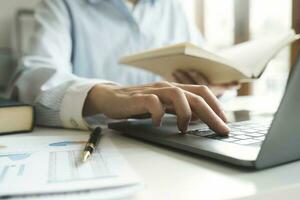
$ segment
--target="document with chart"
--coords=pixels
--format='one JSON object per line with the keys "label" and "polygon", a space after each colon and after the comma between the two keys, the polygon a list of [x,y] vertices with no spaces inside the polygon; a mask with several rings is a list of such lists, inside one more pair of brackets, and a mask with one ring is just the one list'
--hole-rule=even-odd
{"label": "document with chart", "polygon": [[44,194],[73,192],[111,189],[114,188],[139,185],[139,180],[135,174],[130,168],[126,162],[112,144],[109,139],[103,139],[100,145],[89,160],[83,164],[81,161],[81,154],[87,140],[87,136],[82,136],[54,137],[45,137],[37,136],[18,138],[16,142],[11,139],[0,141],[0,198],[7,196],[29,195]]}

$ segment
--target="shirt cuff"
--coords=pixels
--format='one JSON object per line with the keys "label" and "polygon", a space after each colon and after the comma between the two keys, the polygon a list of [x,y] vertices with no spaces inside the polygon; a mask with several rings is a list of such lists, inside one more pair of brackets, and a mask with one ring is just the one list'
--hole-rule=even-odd
{"label": "shirt cuff", "polygon": [[83,80],[85,81],[80,81],[72,85],[66,92],[62,101],[60,112],[60,116],[62,123],[64,127],[69,128],[87,130],[89,129],[89,125],[84,119],[82,113],[85,101],[87,96],[89,92],[96,84],[102,83],[117,84],[112,82],[107,81],[93,80]]}

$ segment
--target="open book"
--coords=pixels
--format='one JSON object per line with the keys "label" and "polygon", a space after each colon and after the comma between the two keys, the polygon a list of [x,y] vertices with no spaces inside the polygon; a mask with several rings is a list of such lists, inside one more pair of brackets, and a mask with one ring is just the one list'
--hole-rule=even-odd
{"label": "open book", "polygon": [[289,32],[272,37],[264,38],[266,39],[255,40],[236,45],[222,52],[214,53],[198,47],[190,43],[183,43],[171,46],[161,48],[140,53],[125,57],[120,60],[120,63],[133,66],[147,70],[166,78],[170,78],[175,70],[180,69],[193,69],[197,70],[207,78],[209,82],[214,84],[221,83],[225,83],[235,81],[239,81],[244,82],[259,78],[269,62],[281,49],[300,38],[293,30],[289,31]]}

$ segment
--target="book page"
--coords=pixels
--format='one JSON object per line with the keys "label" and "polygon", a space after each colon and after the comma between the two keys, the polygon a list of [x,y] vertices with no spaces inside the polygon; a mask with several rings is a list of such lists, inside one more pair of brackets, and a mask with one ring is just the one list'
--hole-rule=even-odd
{"label": "book page", "polygon": [[213,53],[200,48],[188,43],[183,43],[177,45],[144,52],[125,57],[120,60],[121,64],[124,64],[144,69],[150,71],[163,77],[167,79],[167,80],[172,78],[172,73],[178,70],[188,70],[193,69],[198,71],[206,77],[210,83],[218,84],[216,83],[225,83],[234,81],[242,79],[248,79],[251,77],[246,74],[243,74],[232,62]]}
{"label": "book page", "polygon": [[243,72],[248,74],[252,74],[252,77],[258,77],[264,70],[269,61],[283,48],[295,40],[295,32],[291,30],[291,31],[280,35],[247,42],[232,47],[218,53],[220,55],[236,64]]}

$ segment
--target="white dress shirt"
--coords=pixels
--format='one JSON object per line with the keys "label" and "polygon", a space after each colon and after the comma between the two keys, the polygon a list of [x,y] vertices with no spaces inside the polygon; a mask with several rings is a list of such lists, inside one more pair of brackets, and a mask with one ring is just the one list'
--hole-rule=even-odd
{"label": "white dress shirt", "polygon": [[139,0],[134,9],[130,9],[123,0],[64,0],[43,0],[36,10],[35,17],[36,25],[34,34],[30,43],[30,50],[23,58],[21,64],[21,73],[15,86],[20,100],[35,106],[36,114],[36,121],[38,125],[82,129],[86,129],[88,126],[82,115],[83,106],[88,93],[95,84],[112,81],[124,85],[134,85],[158,81],[162,78],[148,72],[127,66],[118,64],[118,61],[122,56],[167,45],[188,41],[201,45],[202,41],[201,35],[188,24],[180,4],[175,0]]}

